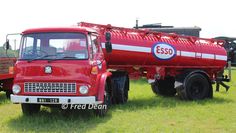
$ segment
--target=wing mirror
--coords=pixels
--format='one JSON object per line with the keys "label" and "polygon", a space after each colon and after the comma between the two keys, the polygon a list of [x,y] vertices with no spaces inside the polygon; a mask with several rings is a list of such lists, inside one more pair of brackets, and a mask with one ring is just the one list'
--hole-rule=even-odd
{"label": "wing mirror", "polygon": [[7,38],[7,40],[4,45],[5,50],[9,50],[10,48],[9,40]]}
{"label": "wing mirror", "polygon": [[105,45],[106,51],[107,53],[111,53],[112,52],[112,48],[111,37],[111,33],[110,32],[106,32],[105,35],[106,40]]}

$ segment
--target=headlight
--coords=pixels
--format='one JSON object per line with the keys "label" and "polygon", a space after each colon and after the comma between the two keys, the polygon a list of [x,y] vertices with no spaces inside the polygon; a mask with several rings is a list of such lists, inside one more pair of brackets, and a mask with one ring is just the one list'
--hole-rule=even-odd
{"label": "headlight", "polygon": [[81,94],[87,94],[89,89],[88,86],[80,86],[79,90]]}
{"label": "headlight", "polygon": [[12,88],[13,94],[17,94],[21,92],[21,87],[19,85],[15,84],[15,86],[14,84]]}

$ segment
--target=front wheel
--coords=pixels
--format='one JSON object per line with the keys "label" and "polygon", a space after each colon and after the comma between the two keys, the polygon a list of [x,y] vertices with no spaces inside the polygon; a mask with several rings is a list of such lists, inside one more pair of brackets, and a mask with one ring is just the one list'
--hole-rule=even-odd
{"label": "front wheel", "polygon": [[40,110],[40,104],[30,104],[22,103],[21,105],[22,111],[24,115],[31,115],[39,112]]}
{"label": "front wheel", "polygon": [[96,115],[102,117],[104,117],[108,111],[108,108],[111,104],[111,93],[110,93],[108,85],[106,83],[105,87],[104,98],[104,102],[103,103],[96,106],[98,108],[94,110]]}
{"label": "front wheel", "polygon": [[128,75],[120,75],[122,76],[117,76],[114,78],[113,79],[113,84],[112,82],[113,88],[113,92],[112,90],[113,96],[112,102],[115,104],[123,104],[127,103],[128,99],[129,83],[129,79]]}

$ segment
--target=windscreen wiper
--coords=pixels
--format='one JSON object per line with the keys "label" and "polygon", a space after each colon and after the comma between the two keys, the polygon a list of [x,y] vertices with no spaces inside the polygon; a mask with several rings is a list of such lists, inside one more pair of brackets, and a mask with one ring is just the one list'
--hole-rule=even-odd
{"label": "windscreen wiper", "polygon": [[66,59],[79,59],[73,56],[64,56],[61,58],[51,59],[47,61],[50,62],[57,60]]}
{"label": "windscreen wiper", "polygon": [[28,63],[33,62],[31,61],[42,59],[46,57],[56,56],[58,55],[45,55],[43,56],[29,60],[28,59]]}

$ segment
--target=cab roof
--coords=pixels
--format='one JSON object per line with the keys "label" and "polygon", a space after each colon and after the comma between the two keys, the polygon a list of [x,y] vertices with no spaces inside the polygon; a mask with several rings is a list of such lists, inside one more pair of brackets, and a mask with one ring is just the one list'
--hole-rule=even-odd
{"label": "cab roof", "polygon": [[82,27],[50,27],[46,28],[36,28],[28,29],[22,32],[22,34],[25,34],[38,33],[55,32],[81,32],[83,33],[96,32],[96,30],[90,28]]}

